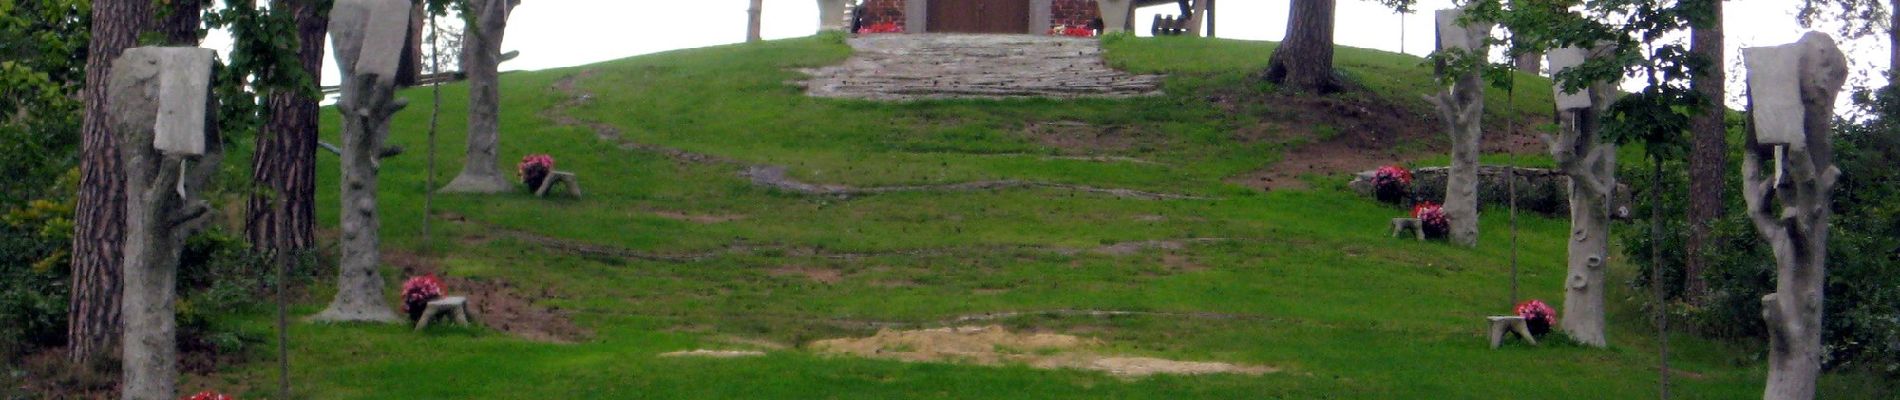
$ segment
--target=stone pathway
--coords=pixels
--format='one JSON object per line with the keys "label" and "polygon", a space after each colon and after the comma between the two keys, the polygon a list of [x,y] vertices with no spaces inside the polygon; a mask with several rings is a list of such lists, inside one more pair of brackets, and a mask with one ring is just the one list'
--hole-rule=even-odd
{"label": "stone pathway", "polygon": [[987,99],[1034,97],[1068,98],[1089,97],[1127,97],[1159,94],[1160,75],[1134,75],[1109,68],[1102,59],[1103,52],[1098,40],[1036,35],[913,34],[877,34],[848,39],[856,53],[842,65],[803,70],[812,77],[803,83],[809,95],[816,97],[880,100],[908,100],[978,98]]}

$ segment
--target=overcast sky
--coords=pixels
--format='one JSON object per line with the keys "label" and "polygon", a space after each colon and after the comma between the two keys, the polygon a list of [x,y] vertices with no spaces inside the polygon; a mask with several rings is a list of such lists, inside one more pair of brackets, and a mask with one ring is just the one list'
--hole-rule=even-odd
{"label": "overcast sky", "polygon": [[[735,43],[745,39],[748,0],[525,0],[511,17],[503,51],[520,50],[520,57],[503,65],[503,70],[531,70],[580,65],[663,51]],[[1433,33],[1429,10],[1403,17],[1370,0],[1343,0],[1338,3],[1336,40],[1339,45],[1424,55],[1430,52]],[[1740,93],[1739,48],[1789,43],[1804,33],[1793,17],[1797,0],[1736,0],[1726,2],[1727,64],[1731,73],[1731,104],[1738,103],[1733,94]],[[1287,0],[1232,0],[1220,3],[1218,33],[1223,38],[1278,41],[1283,37],[1288,9]],[[764,0],[763,36],[770,40],[811,35],[817,28],[815,0]],[[1858,77],[1850,85],[1884,85],[1880,72],[1887,70],[1887,44],[1877,37],[1841,42]],[[1179,12],[1173,5],[1146,8],[1136,16],[1139,32],[1145,32],[1153,14]],[[1420,0],[1417,10],[1451,8],[1451,0]],[[205,45],[227,51],[230,40],[214,35]],[[331,65],[326,63],[324,82],[332,85],[338,80]]]}

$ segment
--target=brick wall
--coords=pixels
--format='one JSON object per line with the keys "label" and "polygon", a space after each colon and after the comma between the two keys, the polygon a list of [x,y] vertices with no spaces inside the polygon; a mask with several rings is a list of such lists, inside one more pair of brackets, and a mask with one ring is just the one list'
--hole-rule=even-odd
{"label": "brick wall", "polygon": [[864,24],[868,26],[881,23],[893,23],[901,28],[905,28],[906,21],[905,16],[905,0],[865,0],[863,3],[865,7],[865,15]]}
{"label": "brick wall", "polygon": [[1085,26],[1099,16],[1099,10],[1095,0],[1052,0],[1051,21],[1046,25],[1050,27],[1057,26]]}

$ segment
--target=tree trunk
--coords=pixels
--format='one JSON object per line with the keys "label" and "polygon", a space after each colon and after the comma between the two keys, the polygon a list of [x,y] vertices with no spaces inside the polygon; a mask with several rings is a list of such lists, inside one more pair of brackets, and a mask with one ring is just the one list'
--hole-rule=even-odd
{"label": "tree trunk", "polygon": [[1690,159],[1689,204],[1689,232],[1685,247],[1687,255],[1683,298],[1693,304],[1699,304],[1706,290],[1706,282],[1703,276],[1708,263],[1706,254],[1711,226],[1722,214],[1727,148],[1725,117],[1727,109],[1724,103],[1724,41],[1720,15],[1722,8],[1722,0],[1702,0],[1710,2],[1715,14],[1714,20],[1697,26],[1692,33],[1692,54],[1709,61],[1708,67],[1698,72],[1692,79],[1692,88],[1706,100],[1701,111],[1692,116],[1691,127],[1693,142]]}
{"label": "tree trunk", "polygon": [[1543,54],[1537,53],[1528,53],[1517,56],[1514,62],[1515,69],[1521,72],[1536,75],[1541,74]]}
{"label": "tree trunk", "polygon": [[[1452,242],[1464,246],[1475,247],[1478,241],[1477,191],[1480,148],[1482,141],[1482,119],[1484,104],[1484,88],[1479,72],[1475,70],[1457,72],[1458,76],[1453,77],[1445,76],[1449,73],[1442,65],[1438,72],[1440,82],[1450,79],[1455,80],[1450,87],[1434,96],[1427,96],[1426,100],[1435,106],[1444,122],[1452,143],[1451,164],[1448,174],[1444,211],[1449,222],[1449,235]],[[1462,15],[1462,10],[1439,10],[1437,14],[1440,51],[1459,49],[1476,51],[1481,55],[1485,47],[1482,42],[1489,34],[1491,24],[1485,23],[1474,26],[1458,26],[1455,21]]]}
{"label": "tree trunk", "polygon": [[424,27],[424,0],[413,0],[410,12],[410,18],[407,37],[399,60],[396,84],[400,87],[411,87],[417,85],[422,72],[421,63],[422,55],[421,51],[422,35]]}
{"label": "tree trunk", "polygon": [[447,193],[500,193],[510,189],[514,186],[500,174],[498,166],[499,124],[499,104],[498,71],[500,51],[508,18],[517,0],[472,0],[467,4],[476,24],[467,29],[463,42],[463,56],[470,87],[468,121],[467,147],[463,171],[441,191]]}
{"label": "tree trunk", "polygon": [[1344,90],[1344,83],[1333,68],[1335,0],[1292,0],[1287,31],[1284,39],[1271,55],[1264,77],[1269,81],[1287,88],[1323,94],[1335,93]]}
{"label": "tree trunk", "polygon": [[[1895,76],[1900,76],[1900,0],[1892,0],[1889,7],[1890,19],[1890,23],[1888,32],[1889,38],[1890,63],[1889,72],[1890,77]],[[1890,82],[1900,79],[1890,78]]]}
{"label": "tree trunk", "polygon": [[1129,26],[1132,21],[1130,0],[1097,0],[1098,13],[1104,21],[1103,28],[1103,33],[1122,32],[1128,32],[1134,30]]}
{"label": "tree trunk", "polygon": [[[1777,267],[1776,292],[1763,297],[1763,314],[1770,337],[1769,374],[1764,399],[1803,400],[1814,399],[1815,385],[1821,368],[1824,293],[1831,199],[1840,171],[1834,165],[1829,139],[1833,106],[1847,75],[1845,58],[1827,35],[1810,32],[1799,41],[1798,82],[1803,121],[1800,143],[1777,146],[1758,143],[1758,124],[1751,124],[1743,153],[1744,198],[1751,221],[1773,250]],[[1762,171],[1766,161],[1783,172]],[[1778,146],[1786,152],[1786,157],[1774,157]],[[1751,74],[1758,73],[1754,61],[1750,61]],[[1751,91],[1751,106],[1757,103]]]}
{"label": "tree trunk", "polygon": [[[748,19],[747,42],[757,42],[762,40],[761,35],[762,0],[752,0],[748,10]],[[476,1],[487,1],[485,0],[473,0]]]}
{"label": "tree trunk", "polygon": [[[1613,144],[1598,143],[1599,118],[1612,100],[1616,92],[1615,84],[1597,83],[1584,90],[1590,102],[1586,107],[1561,110],[1560,134],[1554,138],[1546,136],[1553,159],[1569,178],[1569,195],[1571,223],[1565,286],[1564,317],[1560,319],[1562,329],[1573,339],[1584,344],[1599,347],[1607,346],[1604,300],[1608,284],[1605,275],[1609,260],[1609,228],[1611,224],[1609,210],[1616,181],[1616,150]],[[1552,73],[1572,65],[1559,65],[1553,52]],[[1556,52],[1577,51],[1568,49],[1561,49]]]}
{"label": "tree trunk", "polygon": [[117,138],[109,127],[106,99],[112,63],[124,50],[134,45],[150,13],[148,0],[98,0],[93,3],[85,83],[82,94],[85,110],[82,128],[81,181],[76,205],[67,339],[70,360],[76,364],[87,363],[101,356],[115,355],[121,327],[120,294],[124,223],[124,173],[121,168]]}
{"label": "tree trunk", "polygon": [[[268,120],[256,141],[252,169],[252,183],[255,188],[249,199],[245,233],[253,247],[271,254],[288,257],[314,248],[314,197],[316,185],[316,158],[319,115],[318,98],[307,97],[294,91],[273,91],[267,99]],[[328,30],[328,14],[312,1],[275,0],[272,7],[286,7],[296,21],[299,64],[312,79],[320,79],[325,49],[323,42]]]}
{"label": "tree trunk", "polygon": [[201,26],[202,12],[205,0],[170,0],[170,9],[166,11],[163,20],[157,21],[157,26],[153,30],[164,36],[166,45],[173,46],[196,46],[200,41],[199,30]]}
{"label": "tree trunk", "polygon": [[[120,151],[127,178],[125,187],[126,207],[124,254],[122,399],[161,400],[177,399],[178,366],[176,308],[176,274],[184,240],[210,218],[211,206],[197,195],[216,172],[223,155],[216,134],[216,104],[210,93],[212,51],[193,47],[130,49],[114,63],[109,98],[113,130],[121,134]],[[158,127],[175,120],[159,114],[160,105],[175,102],[204,102],[203,130],[157,132]],[[195,135],[203,139],[204,151],[198,155],[154,149],[155,134],[165,137]],[[160,78],[173,71],[200,74],[202,93],[160,91]]]}
{"label": "tree trunk", "polygon": [[380,224],[377,197],[379,157],[389,131],[389,122],[394,113],[406,106],[406,101],[395,98],[394,78],[380,76],[394,71],[358,71],[358,60],[400,58],[399,54],[359,54],[375,47],[369,45],[391,37],[366,37],[378,31],[365,25],[380,22],[370,16],[385,12],[408,12],[408,7],[391,10],[379,9],[377,2],[339,2],[331,13],[336,63],[343,79],[341,92],[336,108],[342,117],[340,166],[342,171],[340,202],[341,257],[336,295],[327,309],[311,319],[326,322],[395,322],[401,320],[389,307],[383,294],[385,282],[380,275]]}

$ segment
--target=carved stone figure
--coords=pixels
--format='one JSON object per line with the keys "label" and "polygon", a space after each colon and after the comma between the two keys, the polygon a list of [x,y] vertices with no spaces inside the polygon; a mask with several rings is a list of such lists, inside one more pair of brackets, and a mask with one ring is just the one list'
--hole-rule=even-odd
{"label": "carved stone figure", "polygon": [[[1478,237],[1477,191],[1480,147],[1482,138],[1481,124],[1484,102],[1484,88],[1477,70],[1461,71],[1449,71],[1442,62],[1438,69],[1440,81],[1453,80],[1447,89],[1425,99],[1436,107],[1452,140],[1451,171],[1447,178],[1446,199],[1443,207],[1449,220],[1449,236],[1452,242],[1464,246],[1476,246]],[[1482,56],[1486,48],[1484,41],[1488,36],[1493,24],[1483,22],[1464,24],[1458,21],[1464,13],[1462,9],[1445,9],[1436,11],[1439,52],[1467,52]],[[1453,72],[1458,76],[1445,76]]]}
{"label": "carved stone figure", "polygon": [[337,108],[343,119],[341,126],[341,161],[342,177],[340,221],[341,233],[341,257],[336,296],[326,310],[314,317],[314,321],[337,322],[395,322],[401,320],[384,299],[384,281],[380,275],[379,232],[380,225],[376,194],[378,173],[391,117],[406,105],[406,101],[394,97],[395,60],[399,58],[411,6],[405,0],[337,0],[331,15],[330,32],[343,82]]}
{"label": "carved stone figure", "polygon": [[[1574,92],[1565,91],[1561,82],[1555,86],[1556,100],[1560,115],[1558,136],[1543,136],[1557,165],[1569,178],[1569,197],[1571,224],[1568,246],[1568,268],[1565,280],[1564,317],[1561,321],[1561,329],[1577,342],[1598,347],[1606,346],[1604,297],[1607,286],[1605,275],[1609,253],[1610,207],[1616,185],[1616,149],[1614,144],[1601,142],[1598,134],[1599,118],[1614,99],[1616,92],[1615,82],[1595,82]],[[1554,74],[1579,65],[1591,58],[1608,56],[1609,49],[1564,48],[1549,52],[1549,64]]]}

